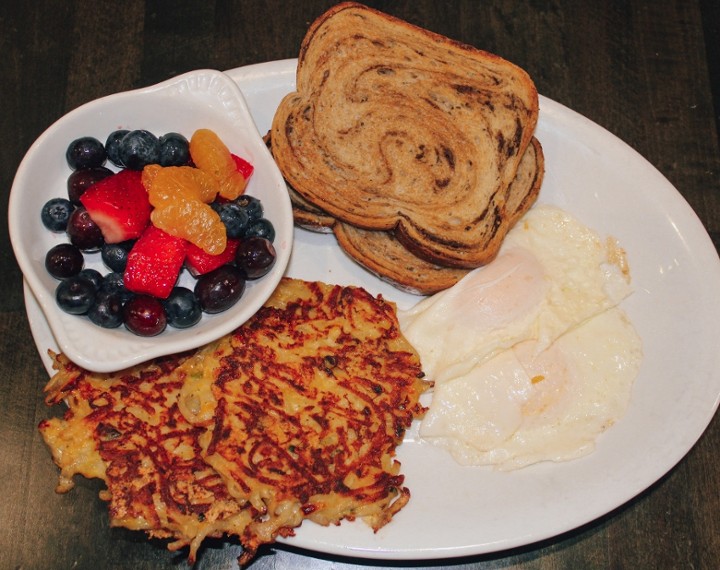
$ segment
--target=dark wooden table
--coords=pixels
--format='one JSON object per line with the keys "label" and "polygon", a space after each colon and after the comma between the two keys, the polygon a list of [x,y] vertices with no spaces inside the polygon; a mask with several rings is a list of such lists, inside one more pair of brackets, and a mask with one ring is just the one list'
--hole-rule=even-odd
{"label": "dark wooden table", "polygon": [[[715,0],[534,0],[374,1],[368,4],[456,39],[499,54],[527,69],[542,93],[595,121],[634,147],[675,185],[703,221],[716,246],[720,246],[720,155],[718,144],[720,117],[720,7]],[[171,2],[163,1],[92,2],[39,0],[4,4],[0,11],[0,168],[2,201],[5,205],[18,164],[32,142],[55,120],[84,102],[115,92],[146,86],[196,68],[228,69],[260,62],[295,57],[309,22],[334,3],[328,0]],[[49,413],[40,394],[47,376],[33,342],[25,312],[21,276],[9,243],[6,216],[2,217],[0,284],[0,397],[4,410],[0,422],[0,569],[185,568],[183,556],[170,554],[160,542],[147,542],[141,535],[108,528],[106,508],[97,497],[98,484],[82,480],[71,494],[59,496],[54,493],[57,472],[35,427]],[[251,566],[253,570],[289,568],[335,569],[409,567],[473,569],[678,568],[720,568],[720,424],[716,418],[698,443],[676,467],[645,492],[617,510],[566,535],[516,550],[468,559],[408,564],[336,559],[283,547],[264,549]],[[238,547],[214,544],[202,552],[197,568],[234,568]]]}

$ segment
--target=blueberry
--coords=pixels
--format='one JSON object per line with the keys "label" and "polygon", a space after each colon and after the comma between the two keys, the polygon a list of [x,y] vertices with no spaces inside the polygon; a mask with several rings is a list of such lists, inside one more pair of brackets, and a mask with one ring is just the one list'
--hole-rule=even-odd
{"label": "blueberry", "polygon": [[173,288],[169,296],[163,302],[167,318],[168,325],[175,328],[187,328],[196,324],[200,321],[202,314],[202,310],[199,302],[195,294],[190,289],[178,286]]}
{"label": "blueberry", "polygon": [[262,204],[259,199],[249,195],[244,194],[233,201],[245,210],[250,220],[256,220],[262,217],[264,212]]}
{"label": "blueberry", "polygon": [[123,273],[119,272],[110,272],[105,275],[100,290],[101,293],[118,293],[121,297],[124,304],[135,295],[125,287],[124,282]]}
{"label": "blueberry", "polygon": [[75,276],[83,269],[84,263],[84,257],[82,252],[77,246],[67,243],[62,243],[54,246],[46,253],[45,262],[45,267],[49,274],[55,278],[60,279],[64,279]]}
{"label": "blueberry", "polygon": [[112,291],[120,289],[124,289],[124,280],[122,272],[110,272],[104,276],[102,287],[103,290]]}
{"label": "blueberry", "polygon": [[146,130],[133,130],[126,134],[121,140],[119,144],[119,159],[126,168],[133,170],[142,170],[147,164],[157,164],[159,160],[160,150],[160,144],[158,138],[153,134]]}
{"label": "blueberry", "polygon": [[46,202],[41,211],[41,218],[42,222],[46,228],[54,232],[64,232],[67,227],[68,221],[74,209],[74,206],[71,201],[63,198],[53,198]]}
{"label": "blueberry", "polygon": [[189,143],[186,137],[179,133],[171,132],[160,137],[159,142],[160,146],[159,153],[159,164],[162,166],[184,166],[190,163]]}
{"label": "blueberry", "polygon": [[85,268],[78,273],[78,277],[84,278],[90,281],[93,285],[96,291],[100,289],[103,283],[104,278],[100,272],[94,269],[90,268]]}
{"label": "blueberry", "polygon": [[127,262],[128,254],[134,241],[129,241],[111,244],[104,244],[101,251],[101,257],[106,266],[114,272],[124,272]]}
{"label": "blueberry", "polygon": [[87,315],[91,322],[103,328],[117,328],[123,323],[123,309],[124,301],[122,295],[118,292],[108,292],[104,291],[97,294],[94,301],[88,310]]}
{"label": "blueberry", "polygon": [[77,315],[82,315],[87,313],[95,298],[96,292],[93,283],[89,280],[80,276],[75,276],[61,281],[56,289],[56,301],[59,307],[64,311],[70,314]]}
{"label": "blueberry", "polygon": [[76,139],[70,143],[66,151],[66,158],[69,165],[73,170],[81,168],[91,168],[101,166],[105,163],[107,156],[104,146],[97,138],[87,136]]}
{"label": "blueberry", "polygon": [[119,129],[112,132],[108,137],[105,144],[106,151],[108,159],[114,164],[119,167],[123,167],[124,166],[120,158],[120,142],[124,136],[130,132],[128,129]]}
{"label": "blueberry", "polygon": [[244,237],[250,238],[251,237],[261,237],[273,242],[275,237],[275,232],[274,227],[270,221],[265,218],[259,218],[249,224],[245,232]]}
{"label": "blueberry", "polygon": [[218,214],[226,229],[227,237],[235,239],[243,236],[250,220],[246,211],[235,202],[227,202],[225,203],[213,203],[213,208]]}

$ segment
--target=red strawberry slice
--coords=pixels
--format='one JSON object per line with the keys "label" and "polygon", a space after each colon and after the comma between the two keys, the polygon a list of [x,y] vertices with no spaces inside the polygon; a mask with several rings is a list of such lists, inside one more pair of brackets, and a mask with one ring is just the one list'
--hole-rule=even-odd
{"label": "red strawberry slice", "polygon": [[148,294],[162,299],[167,298],[176,283],[184,262],[188,242],[180,238],[175,237],[152,225],[148,225],[129,253],[126,268],[124,274],[124,283],[127,289],[133,292],[141,294]]}
{"label": "red strawberry slice", "polygon": [[147,193],[141,181],[141,171],[135,171],[124,169],[94,184],[83,193],[79,200],[87,210],[92,220],[99,226],[104,238],[107,243],[117,243],[139,237],[149,222],[151,209]]}
{"label": "red strawberry slice", "polygon": [[243,176],[247,181],[254,171],[254,167],[251,163],[239,156],[231,153],[231,155],[235,163],[236,168]]}
{"label": "red strawberry slice", "polygon": [[187,252],[185,260],[185,264],[191,274],[195,277],[202,275],[233,261],[239,244],[239,240],[228,238],[226,248],[221,254],[213,255],[207,253],[199,247],[191,243],[187,243]]}

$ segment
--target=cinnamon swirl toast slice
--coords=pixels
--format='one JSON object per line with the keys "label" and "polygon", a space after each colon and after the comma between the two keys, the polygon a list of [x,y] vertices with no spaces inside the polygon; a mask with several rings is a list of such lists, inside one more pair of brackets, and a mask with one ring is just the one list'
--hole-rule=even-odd
{"label": "cinnamon swirl toast slice", "polygon": [[527,72],[500,57],[454,41],[359,4],[346,1],[330,9],[312,24],[301,45],[297,73],[297,90],[287,95],[276,110],[272,124],[273,154],[285,178],[302,199],[337,220],[363,229],[391,231],[406,248],[438,265],[472,269],[494,258],[508,224],[504,222],[506,193],[534,133],[538,115],[538,94]]}
{"label": "cinnamon swirl toast slice", "polygon": [[[332,229],[341,248],[353,259],[378,277],[390,283],[399,289],[416,294],[427,295],[449,288],[462,278],[470,270],[442,266],[423,259],[413,254],[395,238],[392,232],[364,230],[346,223],[338,222],[333,225]],[[539,141],[534,137],[521,162],[516,177],[507,189],[502,218],[504,224],[503,233],[509,230],[535,202],[538,196],[544,174],[544,156]]]}
{"label": "cinnamon swirl toast slice", "polygon": [[[406,292],[422,295],[432,294],[452,286],[470,270],[439,265],[421,258],[412,253],[389,231],[368,230],[339,221],[307,201],[288,184],[287,188],[291,199],[295,225],[319,233],[334,233],[341,248],[355,261],[383,280]],[[506,190],[505,203],[505,223],[512,227],[534,203],[538,197],[544,174],[544,156],[541,144],[534,136],[523,157],[515,178]],[[272,151],[270,136],[266,135],[267,147]]]}

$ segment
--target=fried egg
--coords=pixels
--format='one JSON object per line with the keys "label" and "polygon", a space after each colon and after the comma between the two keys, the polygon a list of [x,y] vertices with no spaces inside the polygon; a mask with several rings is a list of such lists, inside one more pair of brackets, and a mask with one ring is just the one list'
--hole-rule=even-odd
{"label": "fried egg", "polygon": [[429,410],[421,424],[419,434],[422,439],[447,449],[460,465],[492,465],[504,470],[514,469],[542,461],[566,461],[587,455],[595,449],[596,439],[625,413],[642,358],[642,347],[638,335],[622,310],[614,308],[597,315],[564,335],[539,354],[534,340],[526,341],[476,366],[466,374],[436,387]]}
{"label": "fried egg", "polygon": [[561,209],[551,206],[535,206],[508,235],[498,256],[492,263],[471,272],[453,287],[426,299],[399,314],[402,331],[417,350],[428,378],[436,382],[429,409],[419,428],[420,439],[446,448],[461,465],[492,465],[500,469],[514,469],[541,461],[566,461],[592,452],[598,436],[624,415],[642,359],[641,339],[618,304],[631,293],[630,276],[625,254],[614,239],[605,239]]}
{"label": "fried egg", "polygon": [[472,271],[452,287],[425,299],[398,315],[403,332],[420,354],[426,374],[438,384],[466,373],[476,365],[522,341],[536,339],[538,351],[544,349],[568,330],[620,302],[631,291],[624,253],[613,240],[602,240],[598,234],[561,209],[553,206],[536,206],[508,233],[498,256],[493,262]]}

